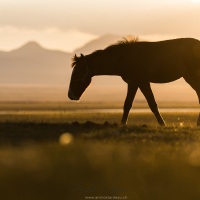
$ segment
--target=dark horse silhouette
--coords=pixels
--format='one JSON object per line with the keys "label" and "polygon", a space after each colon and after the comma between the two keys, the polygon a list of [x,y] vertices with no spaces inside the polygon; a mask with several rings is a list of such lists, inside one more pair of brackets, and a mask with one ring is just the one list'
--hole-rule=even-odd
{"label": "dark horse silhouette", "polygon": [[[129,41],[125,39],[125,40],[110,46],[103,50],[98,50],[86,56],[82,55],[80,57],[74,56],[72,65],[73,70],[69,87],[68,95],[71,100],[78,100],[89,85],[93,76],[102,75],[114,75],[121,76],[122,78],[128,85],[127,95],[124,104],[124,110],[121,122],[122,124],[126,124],[129,112],[132,106],[132,102],[139,87],[147,100],[149,107],[154,114],[159,124],[163,126],[166,124],[160,114],[149,83],[168,83],[183,77],[186,81],[196,92],[200,101],[200,41],[190,38],[180,38],[182,39],[177,39],[155,42],[139,42],[135,40]],[[200,114],[197,123],[197,125],[200,125]]]}

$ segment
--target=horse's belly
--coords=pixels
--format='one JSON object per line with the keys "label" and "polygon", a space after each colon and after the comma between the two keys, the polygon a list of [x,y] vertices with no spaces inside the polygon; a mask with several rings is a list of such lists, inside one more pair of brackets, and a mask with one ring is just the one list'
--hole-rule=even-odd
{"label": "horse's belly", "polygon": [[157,78],[149,79],[149,82],[154,83],[167,83],[172,82],[181,78],[181,76],[174,78],[169,77],[171,78],[168,77],[160,78],[161,77]]}
{"label": "horse's belly", "polygon": [[[185,65],[180,57],[172,55],[168,55],[170,56],[161,56],[160,59],[149,60],[149,62],[142,66],[144,72],[146,68],[146,75],[148,78],[150,82],[157,83],[166,83],[174,81],[182,77],[185,70]],[[148,66],[148,68],[147,69],[146,66]]]}
{"label": "horse's belly", "polygon": [[154,73],[151,72],[146,75],[149,78],[146,78],[150,81],[148,82],[157,83],[166,83],[174,81],[182,77],[182,73],[178,72],[175,70],[156,70],[158,71],[154,71]]}

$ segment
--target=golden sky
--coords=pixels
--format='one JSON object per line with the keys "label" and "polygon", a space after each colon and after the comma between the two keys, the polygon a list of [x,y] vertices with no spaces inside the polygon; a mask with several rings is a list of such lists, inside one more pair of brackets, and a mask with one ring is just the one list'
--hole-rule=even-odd
{"label": "golden sky", "polygon": [[35,40],[47,48],[64,50],[69,52],[91,40],[103,34],[116,34],[124,36],[129,35],[137,35],[145,39],[152,40],[159,40],[177,37],[194,37],[200,40],[200,0],[113,0],[27,0],[0,0],[0,50],[10,50],[18,47],[31,40]]}

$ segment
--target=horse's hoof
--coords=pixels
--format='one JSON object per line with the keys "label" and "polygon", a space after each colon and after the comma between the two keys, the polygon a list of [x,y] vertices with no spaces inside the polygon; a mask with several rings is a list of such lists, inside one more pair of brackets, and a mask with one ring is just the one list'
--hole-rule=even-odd
{"label": "horse's hoof", "polygon": [[121,122],[121,124],[120,124],[122,127],[127,125],[127,123]]}
{"label": "horse's hoof", "polygon": [[163,122],[158,124],[161,126],[164,127],[166,126],[165,122]]}

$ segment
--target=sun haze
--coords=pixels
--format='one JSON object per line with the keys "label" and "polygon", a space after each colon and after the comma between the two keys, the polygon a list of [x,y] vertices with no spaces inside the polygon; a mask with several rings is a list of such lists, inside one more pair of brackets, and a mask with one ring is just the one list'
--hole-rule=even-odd
{"label": "sun haze", "polygon": [[157,0],[138,0],[134,1],[130,0],[94,0],[75,1],[71,0],[66,1],[62,0],[55,1],[39,0],[20,0],[16,1],[12,0],[0,0],[0,7],[1,16],[0,21],[0,50],[9,50],[17,47],[30,40],[38,41],[46,47],[58,49],[70,52],[91,40],[108,33],[112,33],[122,35],[137,35],[142,36],[146,39],[153,40],[177,37],[191,37],[200,38],[200,28],[199,23],[200,19],[199,4],[199,0],[165,0],[161,1]]}

